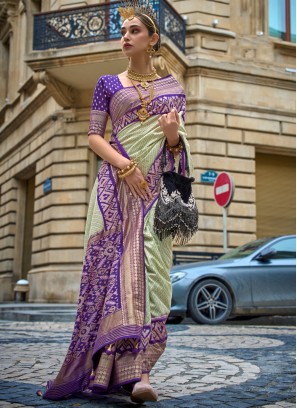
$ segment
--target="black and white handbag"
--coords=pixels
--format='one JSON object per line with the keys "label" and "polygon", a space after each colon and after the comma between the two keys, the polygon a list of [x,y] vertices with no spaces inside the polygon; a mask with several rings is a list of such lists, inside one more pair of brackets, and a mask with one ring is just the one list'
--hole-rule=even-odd
{"label": "black and white handbag", "polygon": [[[198,230],[198,210],[195,199],[192,193],[192,184],[195,179],[186,175],[189,174],[189,170],[187,152],[183,143],[183,149],[180,155],[180,160],[178,172],[174,171],[166,171],[162,173],[160,187],[160,194],[156,205],[154,221],[154,231],[161,241],[170,236],[175,239],[177,245],[185,245]],[[166,146],[164,143],[163,153],[161,163],[162,172],[166,165]],[[185,165],[181,165],[182,157],[184,153]]]}

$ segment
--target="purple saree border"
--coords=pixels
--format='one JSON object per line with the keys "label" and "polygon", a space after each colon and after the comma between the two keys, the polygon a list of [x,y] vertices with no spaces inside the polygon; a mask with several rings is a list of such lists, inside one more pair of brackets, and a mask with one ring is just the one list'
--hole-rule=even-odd
{"label": "purple saree border", "polygon": [[122,326],[114,329],[105,334],[101,335],[99,340],[96,340],[93,350],[93,356],[102,348],[115,342],[116,341],[122,340],[128,338],[135,338],[140,339],[143,326],[129,325],[125,326]]}
{"label": "purple saree border", "polygon": [[[98,180],[97,194],[96,197],[98,206],[102,215],[103,220],[104,224],[104,231],[106,231],[108,230],[107,226],[107,222],[105,217],[104,216],[104,210],[102,206],[100,201],[98,192],[99,190],[101,178],[101,171],[103,171],[103,166],[99,169],[99,171],[97,176]],[[104,166],[108,167],[108,163],[107,162],[103,162],[103,165],[106,165]]]}
{"label": "purple saree border", "polygon": [[[129,380],[118,383],[116,388],[115,389],[122,387],[124,385],[128,385],[126,384],[137,382],[135,381],[140,381],[141,379],[141,377],[136,377],[132,380]],[[147,371],[142,371],[142,373],[144,373]],[[147,372],[149,372],[148,370]]]}
{"label": "purple saree border", "polygon": [[122,145],[119,141],[116,135],[117,134],[112,133],[111,138],[113,140],[114,140],[119,151],[122,155],[128,159],[130,159],[129,155],[128,154],[125,150]]}
{"label": "purple saree border", "polygon": [[[142,331],[147,330],[151,330],[153,324],[159,322],[164,323],[165,325],[168,316],[164,315],[159,317],[151,318],[151,324],[140,326],[132,325],[122,326],[111,331],[105,335],[101,336],[99,341],[95,342],[92,355],[94,356],[97,352],[106,346],[112,344],[116,341],[118,341],[130,338],[135,338],[141,340]],[[150,341],[151,345],[157,343],[160,341]],[[161,340],[163,341],[167,340],[168,336],[167,335]],[[127,331],[127,333],[124,332]]]}
{"label": "purple saree border", "polygon": [[[158,321],[162,322],[166,322],[166,321],[168,317],[168,315],[161,315],[163,316],[159,316],[151,318],[151,322],[153,323]],[[145,325],[142,327],[147,328],[145,327],[149,327],[152,325]]]}
{"label": "purple saree border", "polygon": [[[51,380],[47,382],[47,389],[43,395],[43,399],[54,400],[58,400],[65,399],[73,395],[85,392],[88,390],[96,393],[109,393],[119,388],[123,385],[139,381],[140,377],[137,376],[126,381],[115,384],[111,387],[106,387],[98,385],[94,385],[89,388],[90,384],[92,369],[89,369],[73,380],[67,381],[61,384],[54,382],[56,381]],[[130,325],[124,328],[131,333],[119,336],[118,340],[128,339],[132,337],[131,328],[134,330],[134,338],[141,340],[141,333],[145,330],[152,330],[154,323],[158,323],[165,324],[167,319],[167,315],[151,318],[151,323],[142,326],[142,327]],[[152,344],[167,342],[167,332],[166,329],[164,335],[155,340],[151,338],[148,343]],[[119,330],[115,330],[114,335],[116,336],[120,334],[122,328]],[[140,348],[134,351],[135,353],[144,351]],[[126,352],[134,352],[128,349],[127,348]],[[150,371],[143,370],[143,373]],[[106,350],[102,351],[106,353]],[[64,379],[68,377],[64,377]],[[93,354],[94,356],[94,349]]]}
{"label": "purple saree border", "polygon": [[114,192],[114,199],[115,199],[118,212],[119,219],[122,223],[123,219],[123,215],[122,212],[120,208],[117,189],[116,186],[116,182],[114,178],[111,166],[108,162],[104,161],[99,171],[97,176],[98,180],[97,197],[97,203],[101,213],[103,219],[104,225],[104,231],[108,231],[110,228],[108,227],[107,220],[105,216],[105,211],[100,200],[100,193],[99,195],[100,187],[102,190],[101,182],[101,178],[105,177],[104,176],[107,171],[109,175],[109,180],[111,183],[114,189],[113,194]]}
{"label": "purple saree border", "polygon": [[114,188],[114,191],[116,203],[120,220],[121,221],[123,222],[123,215],[120,207],[118,193],[115,179],[112,171],[112,167],[111,164],[108,164],[108,169],[111,181]]}
{"label": "purple saree border", "polygon": [[[142,239],[142,248],[143,258],[144,280],[144,295],[145,299],[144,306],[144,317],[146,314],[146,290],[147,284],[146,286],[147,276],[147,271],[145,265],[146,265],[145,258],[145,250],[144,239]],[[142,210],[142,230],[144,230],[145,218],[145,210],[144,201],[142,200],[141,208]],[[145,327],[146,326],[143,326],[143,330]]]}
{"label": "purple saree border", "polygon": [[[138,105],[129,110],[125,112],[125,114],[114,123],[112,132],[114,136],[125,127],[133,123],[140,122],[136,112],[142,107],[139,103]],[[156,112],[158,103],[163,99],[164,100],[164,95],[159,95],[154,98],[150,103],[149,109],[150,117],[159,116],[167,112],[168,114],[169,109],[165,112]],[[186,99],[185,95],[181,93],[177,94],[178,93],[172,94],[171,93],[165,96],[165,97],[172,98],[176,98],[180,99],[178,108],[185,106]],[[183,121],[184,119],[185,112],[181,109],[178,111],[183,112]]]}
{"label": "purple saree border", "polygon": [[89,384],[89,380],[92,370],[90,369],[79,377],[74,380],[68,382],[60,385],[55,384],[53,388],[53,381],[51,380],[47,382],[47,389],[43,395],[44,399],[56,400],[60,400],[61,398],[65,399],[75,393],[83,391],[88,384]]}
{"label": "purple saree border", "polygon": [[[117,384],[110,389],[110,388],[95,384],[91,388],[93,393],[101,395],[104,394],[115,392],[120,388],[125,385],[132,383],[135,383],[141,380],[141,377],[135,377],[132,379],[130,379],[126,381],[121,382]],[[145,371],[141,372],[144,373],[145,373]],[[149,373],[149,371],[146,372]]]}

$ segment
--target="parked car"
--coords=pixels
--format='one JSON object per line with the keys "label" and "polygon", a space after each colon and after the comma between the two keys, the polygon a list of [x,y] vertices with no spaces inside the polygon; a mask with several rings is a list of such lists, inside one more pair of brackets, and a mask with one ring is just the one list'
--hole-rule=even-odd
{"label": "parked car", "polygon": [[295,271],[296,265],[296,235],[291,235],[268,238],[262,238],[231,250],[217,260],[205,262],[199,262],[174,266],[170,273],[173,291],[170,318],[180,320],[188,316],[198,323],[217,324],[224,322],[228,317],[254,315],[294,315],[296,311]]}

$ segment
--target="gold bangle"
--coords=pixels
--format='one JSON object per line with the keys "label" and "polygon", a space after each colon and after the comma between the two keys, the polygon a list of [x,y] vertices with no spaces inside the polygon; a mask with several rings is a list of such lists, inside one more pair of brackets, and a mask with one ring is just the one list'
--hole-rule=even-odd
{"label": "gold bangle", "polygon": [[131,159],[129,164],[128,165],[128,166],[123,169],[117,171],[119,178],[122,179],[128,176],[133,173],[137,166],[137,162],[135,160]]}
{"label": "gold bangle", "polygon": [[181,140],[177,145],[173,146],[169,146],[168,142],[166,142],[166,147],[168,151],[175,155],[176,154],[180,153],[183,149],[183,144],[182,146]]}
{"label": "gold bangle", "polygon": [[136,165],[134,166],[124,173],[125,174],[119,175],[120,180],[121,179],[122,179],[128,176],[133,173],[137,166]]}
{"label": "gold bangle", "polygon": [[118,170],[117,172],[118,176],[124,175],[126,172],[130,170],[133,166],[137,166],[137,162],[135,160],[131,159],[129,164],[126,168]]}
{"label": "gold bangle", "polygon": [[121,170],[117,170],[119,171],[117,172],[119,176],[125,175],[126,173],[127,172],[131,170],[135,165],[136,167],[136,164],[132,163],[132,164],[130,163],[127,167]]}

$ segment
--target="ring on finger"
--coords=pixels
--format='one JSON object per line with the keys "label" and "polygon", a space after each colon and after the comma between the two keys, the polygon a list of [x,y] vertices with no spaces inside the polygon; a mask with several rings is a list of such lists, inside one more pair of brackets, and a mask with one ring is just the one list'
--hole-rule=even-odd
{"label": "ring on finger", "polygon": [[142,180],[139,184],[142,189],[147,189],[145,188],[149,185],[148,184],[146,180]]}

